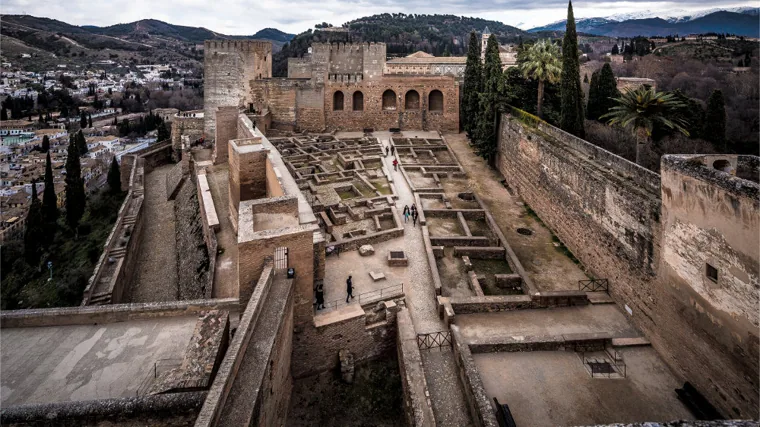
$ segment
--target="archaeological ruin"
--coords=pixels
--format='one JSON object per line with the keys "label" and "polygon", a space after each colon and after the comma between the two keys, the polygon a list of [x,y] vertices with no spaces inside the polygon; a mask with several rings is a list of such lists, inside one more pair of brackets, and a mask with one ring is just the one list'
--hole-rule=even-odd
{"label": "archaeological ruin", "polygon": [[434,67],[419,67],[419,74],[389,71],[384,44],[315,44],[307,57],[290,59],[287,78],[272,78],[272,44],[259,41],[207,41],[205,45],[205,103],[203,111],[177,112],[172,120],[172,139],[124,157],[120,166],[127,196],[79,307],[0,312],[3,365],[0,422],[4,425],[298,426],[302,425],[519,426],[590,425],[758,426],[759,327],[757,314],[760,252],[755,238],[760,231],[760,184],[748,178],[760,174],[760,159],[749,155],[665,155],[658,175],[513,108],[500,117],[498,155],[493,169],[476,155],[459,128],[459,82]]}

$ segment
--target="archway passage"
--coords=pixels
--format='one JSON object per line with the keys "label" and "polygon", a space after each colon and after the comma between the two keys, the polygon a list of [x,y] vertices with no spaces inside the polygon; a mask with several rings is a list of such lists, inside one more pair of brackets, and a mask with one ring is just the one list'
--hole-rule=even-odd
{"label": "archway passage", "polygon": [[396,110],[396,93],[392,90],[388,89],[383,93],[382,98],[382,110]]}
{"label": "archway passage", "polygon": [[363,93],[359,91],[355,91],[353,95],[353,111],[363,111],[364,104],[364,100]]}
{"label": "archway passage", "polygon": [[443,95],[441,91],[437,90],[432,90],[429,95],[429,101],[428,103],[430,111],[443,111],[444,107]]}
{"label": "archway passage", "polygon": [[342,92],[337,90],[334,94],[333,99],[333,111],[342,111],[344,108],[344,96]]}
{"label": "archway passage", "polygon": [[420,108],[420,98],[419,93],[415,90],[411,90],[406,93],[405,100],[405,110],[416,110]]}

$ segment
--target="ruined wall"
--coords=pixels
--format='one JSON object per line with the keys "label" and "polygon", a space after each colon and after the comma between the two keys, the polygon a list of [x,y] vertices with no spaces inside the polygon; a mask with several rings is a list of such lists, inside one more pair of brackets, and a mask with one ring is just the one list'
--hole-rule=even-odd
{"label": "ruined wall", "polygon": [[312,75],[312,63],[310,57],[303,58],[288,58],[288,65],[287,70],[289,79],[302,78],[310,79]]}
{"label": "ruined wall", "polygon": [[[708,324],[712,322],[688,320],[709,318],[700,304],[685,304],[682,298],[675,297],[667,280],[667,267],[660,264],[662,241],[673,238],[663,234],[660,222],[660,176],[546,124],[524,119],[529,125],[510,115],[503,115],[500,126],[497,165],[509,184],[538,215],[595,277],[609,279],[611,296],[627,311],[636,325],[644,331],[654,346],[681,379],[690,381],[728,416],[757,416],[757,352],[754,357],[754,370],[738,362],[743,356],[718,344],[713,336],[722,332],[719,328],[709,333],[694,327],[696,323]],[[754,374],[751,380],[734,378]],[[691,251],[702,251],[698,247],[692,246]],[[753,339],[745,335],[742,340]]]}
{"label": "ruined wall", "polygon": [[271,77],[272,57],[272,46],[271,42],[249,40],[229,41],[206,41],[204,45],[204,130],[207,135],[215,135],[215,112],[218,106],[236,106],[247,107],[250,100],[250,82],[254,80]]}
{"label": "ruined wall", "polygon": [[177,253],[182,255],[177,257],[178,289],[178,299],[182,300],[203,298],[210,294],[212,288],[213,276],[210,272],[210,260],[207,246],[204,240],[203,225],[201,217],[196,184],[193,180],[186,180],[177,195],[174,206],[176,221],[176,241]]}
{"label": "ruined wall", "polygon": [[294,378],[301,378],[339,367],[339,354],[340,349],[346,349],[352,353],[356,363],[368,361],[386,354],[395,348],[397,331],[396,322],[397,304],[393,301],[378,302],[354,310],[337,319],[330,319],[323,323],[317,315],[311,321],[313,306],[310,298],[309,311],[309,321],[296,328],[293,340],[294,349],[291,370]]}
{"label": "ruined wall", "polygon": [[266,197],[266,166],[268,150],[261,149],[261,144],[249,139],[240,139],[229,142],[228,147],[229,183],[228,187],[229,213],[233,227],[237,230],[240,205],[240,201],[251,200]]}
{"label": "ruined wall", "polygon": [[259,80],[251,82],[251,89],[250,98],[253,105],[257,110],[263,110],[267,109],[271,114],[271,120],[273,128],[288,129],[294,129],[296,125],[296,94],[300,86],[311,86],[309,81],[284,79],[285,78],[275,78],[273,79]]}
{"label": "ruined wall", "polygon": [[179,154],[182,149],[182,137],[186,136],[190,143],[194,142],[204,136],[204,115],[202,111],[198,110],[196,111],[188,111],[178,113],[171,123],[171,139],[172,151],[176,161],[180,158]]}

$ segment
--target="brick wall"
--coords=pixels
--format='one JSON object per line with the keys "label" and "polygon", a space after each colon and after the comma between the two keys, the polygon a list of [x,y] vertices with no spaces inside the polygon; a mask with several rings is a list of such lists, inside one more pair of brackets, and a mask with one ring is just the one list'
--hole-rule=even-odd
{"label": "brick wall", "polygon": [[[659,176],[548,125],[541,123],[539,132],[506,114],[501,120],[497,166],[511,186],[595,277],[609,279],[611,296],[631,313],[632,320],[642,330],[680,379],[690,381],[728,417],[758,416],[757,375],[757,335],[747,334],[747,327],[737,327],[734,331],[743,331],[740,337],[725,333],[744,320],[738,319],[721,327],[723,315],[735,317],[740,306],[728,299],[722,307],[715,307],[700,294],[682,292],[684,280],[672,280],[672,267],[663,262],[663,241],[673,243],[673,249],[688,240],[693,243],[680,245],[680,251],[705,253],[698,239],[692,239],[685,228],[663,230],[660,220],[661,200]],[[704,211],[707,195],[701,204],[688,196],[681,199],[690,201],[689,210]],[[748,235],[745,227],[740,224],[738,233]]]}

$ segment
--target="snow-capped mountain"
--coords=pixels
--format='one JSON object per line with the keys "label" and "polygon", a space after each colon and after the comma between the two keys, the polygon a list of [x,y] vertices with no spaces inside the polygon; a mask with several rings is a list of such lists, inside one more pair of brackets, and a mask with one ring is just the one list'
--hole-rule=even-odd
{"label": "snow-capped mountain", "polygon": [[[601,17],[581,18],[576,18],[576,27],[578,32],[601,35],[629,37],[639,35],[649,36],[658,35],[700,33],[712,32],[733,34],[754,37],[758,37],[758,28],[760,28],[760,8],[750,7],[741,7],[726,9],[713,9],[697,11],[676,10],[664,11],[653,11],[647,10]],[[565,19],[540,27],[533,28],[526,31],[532,32],[547,31],[564,31],[566,24]]]}

